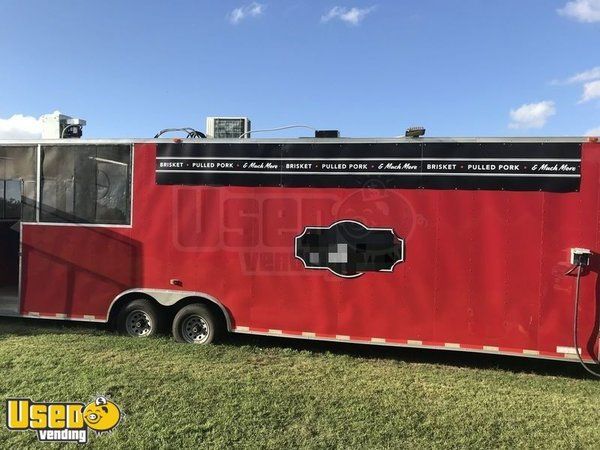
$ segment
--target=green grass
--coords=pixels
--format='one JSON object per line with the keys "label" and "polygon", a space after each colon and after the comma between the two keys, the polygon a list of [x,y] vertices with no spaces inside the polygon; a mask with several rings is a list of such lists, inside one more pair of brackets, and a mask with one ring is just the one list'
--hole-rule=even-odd
{"label": "green grass", "polygon": [[[600,448],[600,381],[587,378],[576,364],[525,360],[481,355],[315,343],[271,338],[230,337],[224,344],[205,347],[177,344],[167,337],[146,340],[121,337],[97,327],[0,318],[0,398],[4,425],[6,397],[27,397],[40,401],[88,401],[96,394],[109,393],[127,416],[113,433],[91,437],[92,447],[135,448],[177,447],[182,448],[282,448],[297,447],[328,448],[505,447]],[[0,447],[23,448],[37,444],[34,432],[9,432],[3,424],[0,430]]]}

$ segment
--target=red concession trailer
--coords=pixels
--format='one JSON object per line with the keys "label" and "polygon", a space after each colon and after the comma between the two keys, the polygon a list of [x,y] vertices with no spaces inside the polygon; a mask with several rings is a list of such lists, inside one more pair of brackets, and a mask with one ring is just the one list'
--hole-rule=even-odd
{"label": "red concession trailer", "polygon": [[363,139],[297,139],[75,140],[0,142],[1,239],[0,310],[3,315],[39,318],[110,322],[132,336],[147,336],[168,325],[178,340],[206,344],[225,331],[243,333],[368,344],[458,350],[573,360],[579,351],[586,362],[598,361],[599,315],[598,251],[600,247],[600,144],[580,138],[437,139],[433,138]]}

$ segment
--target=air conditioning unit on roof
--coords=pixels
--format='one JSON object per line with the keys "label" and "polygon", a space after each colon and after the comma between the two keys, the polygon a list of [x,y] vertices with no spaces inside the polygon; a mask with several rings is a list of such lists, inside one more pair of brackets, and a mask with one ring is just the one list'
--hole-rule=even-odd
{"label": "air conditioning unit on roof", "polygon": [[248,138],[250,137],[251,123],[247,117],[207,117],[206,122],[206,135],[208,138],[231,139],[237,139],[241,137]]}

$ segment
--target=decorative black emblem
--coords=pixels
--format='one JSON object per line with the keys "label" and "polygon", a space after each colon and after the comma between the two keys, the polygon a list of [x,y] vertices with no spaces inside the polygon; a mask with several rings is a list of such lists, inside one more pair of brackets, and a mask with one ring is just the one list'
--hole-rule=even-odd
{"label": "decorative black emblem", "polygon": [[327,269],[338,276],[348,278],[358,277],[365,272],[391,272],[396,264],[404,260],[404,241],[395,235],[391,228],[370,228],[357,221],[349,220],[341,220],[328,227],[306,227],[301,235],[295,237],[295,256],[303,262],[306,269]]}

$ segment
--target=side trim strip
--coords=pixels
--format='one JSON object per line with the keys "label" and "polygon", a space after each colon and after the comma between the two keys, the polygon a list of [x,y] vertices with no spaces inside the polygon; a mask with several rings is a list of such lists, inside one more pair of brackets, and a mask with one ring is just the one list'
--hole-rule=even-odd
{"label": "side trim strip", "polygon": [[[340,335],[329,335],[306,331],[299,332],[295,331],[276,330],[257,328],[246,326],[237,326],[231,331],[235,333],[302,339],[325,341],[401,347],[408,348],[422,348],[426,349],[460,351],[515,356],[523,356],[532,358],[558,360],[574,362],[574,355],[568,352],[564,353],[558,352],[542,351],[530,349],[519,349],[486,345],[482,345],[462,344],[454,342],[439,342],[403,339],[395,339],[375,337],[367,337]],[[594,363],[592,359],[586,358],[584,361]]]}
{"label": "side trim strip", "polygon": [[61,320],[68,321],[78,321],[89,322],[102,323],[106,322],[106,318],[100,316],[88,315],[73,315],[69,316],[63,313],[42,313],[30,311],[31,312],[25,312],[21,314],[10,315],[10,317],[17,317],[39,319]]}

